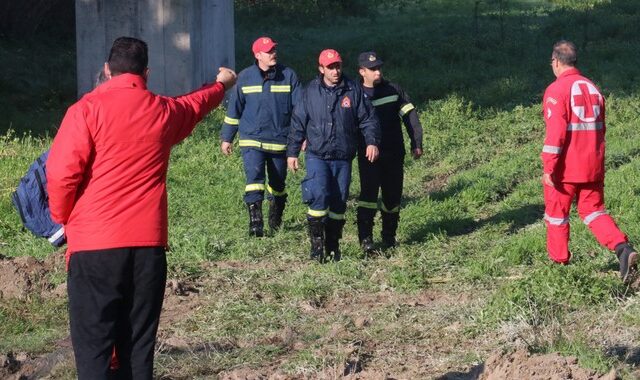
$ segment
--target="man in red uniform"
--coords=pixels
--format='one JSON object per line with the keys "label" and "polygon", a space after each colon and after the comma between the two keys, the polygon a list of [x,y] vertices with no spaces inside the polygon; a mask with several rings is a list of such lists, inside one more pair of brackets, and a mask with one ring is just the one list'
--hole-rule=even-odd
{"label": "man in red uniform", "polygon": [[148,51],[146,43],[134,38],[122,37],[115,40],[104,68],[107,80],[68,109],[53,143],[47,163],[47,185],[51,213],[54,221],[64,225],[68,243],[67,257],[70,328],[79,379],[108,379],[113,347],[117,347],[119,366],[118,379],[152,379],[154,347],[166,281],[167,211],[166,175],[171,148],[189,135],[197,123],[221,101],[225,91],[235,83],[235,72],[221,67],[216,82],[186,95],[173,98],[156,95],[146,89]]}
{"label": "man in red uniform", "polygon": [[604,206],[605,109],[605,101],[598,88],[588,79],[580,74],[576,67],[577,57],[575,45],[568,41],[559,41],[554,45],[551,61],[553,72],[557,79],[546,89],[543,99],[543,114],[546,125],[546,134],[541,156],[544,170],[542,181],[544,186],[545,212],[544,218],[547,225],[547,248],[550,259],[558,263],[565,264],[569,262],[571,256],[568,250],[569,232],[569,214],[572,201],[577,197],[577,207],[579,215],[595,236],[599,243],[615,252],[619,260],[621,278],[626,282],[635,271],[638,255],[629,243],[625,234],[619,230],[614,221],[607,213]]}

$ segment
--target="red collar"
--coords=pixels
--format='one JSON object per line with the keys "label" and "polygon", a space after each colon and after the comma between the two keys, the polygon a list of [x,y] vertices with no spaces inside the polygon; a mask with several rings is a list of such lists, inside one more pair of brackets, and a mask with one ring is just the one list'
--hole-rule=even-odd
{"label": "red collar", "polygon": [[138,88],[143,90],[147,90],[146,81],[142,76],[134,74],[124,73],[113,77],[105,82],[101,85],[96,88],[96,92],[103,92],[111,89],[134,88]]}
{"label": "red collar", "polygon": [[563,78],[563,77],[571,75],[580,75],[580,71],[576,68],[574,67],[564,71],[563,73],[559,75],[557,79]]}

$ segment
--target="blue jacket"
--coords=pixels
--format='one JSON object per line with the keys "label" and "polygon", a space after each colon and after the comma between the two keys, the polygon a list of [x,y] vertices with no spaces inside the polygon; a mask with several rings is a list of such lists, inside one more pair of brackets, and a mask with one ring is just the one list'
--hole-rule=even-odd
{"label": "blue jacket", "polygon": [[331,159],[350,160],[354,158],[357,150],[359,138],[362,134],[366,145],[379,146],[381,137],[381,130],[372,105],[365,97],[361,86],[343,75],[341,82],[333,87],[326,86],[321,76],[311,81],[303,90],[302,100],[294,108],[291,126],[288,139],[287,157],[297,157],[301,149],[302,142],[306,139],[308,152],[323,159]]}
{"label": "blue jacket", "polygon": [[250,147],[273,152],[285,152],[291,117],[291,113],[301,94],[301,85],[294,71],[288,67],[278,64],[272,69],[266,72],[261,71],[256,63],[240,72],[236,85],[232,90],[227,112],[221,131],[221,140],[231,143],[239,130],[241,147]]}

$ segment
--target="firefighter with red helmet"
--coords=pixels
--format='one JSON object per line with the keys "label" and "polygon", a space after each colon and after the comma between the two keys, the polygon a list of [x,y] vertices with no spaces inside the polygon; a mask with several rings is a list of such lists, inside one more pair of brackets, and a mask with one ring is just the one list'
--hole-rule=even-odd
{"label": "firefighter with red helmet", "polygon": [[571,256],[568,249],[569,233],[569,214],[573,198],[577,199],[577,209],[581,218],[595,236],[599,243],[615,252],[618,258],[621,278],[626,282],[635,271],[638,255],[624,234],[605,210],[604,200],[605,154],[605,99],[598,88],[576,68],[577,57],[575,45],[571,42],[562,40],[554,45],[551,60],[552,70],[557,79],[547,87],[543,99],[543,114],[546,126],[546,134],[541,155],[544,171],[542,179],[544,189],[545,211],[544,217],[547,227],[547,248],[550,259],[558,263],[567,264]]}

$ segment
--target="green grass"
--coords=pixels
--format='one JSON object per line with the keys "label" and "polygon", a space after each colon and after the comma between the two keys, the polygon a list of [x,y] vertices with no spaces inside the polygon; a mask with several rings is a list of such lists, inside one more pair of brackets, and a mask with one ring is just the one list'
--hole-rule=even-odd
{"label": "green grass", "polygon": [[[266,33],[278,41],[281,61],[292,66],[305,81],[315,75],[317,53],[325,47],[336,47],[345,57],[347,74],[353,74],[358,51],[374,48],[385,61],[384,75],[402,85],[413,98],[425,129],[425,156],[419,160],[406,159],[403,208],[399,232],[400,246],[383,256],[365,259],[358,248],[354,208],[359,186],[355,164],[343,243],[344,261],[321,266],[308,260],[308,242],[299,186],[303,173],[287,176],[289,198],[282,231],[262,239],[247,238],[247,213],[242,200],[243,172],[238,150],[229,158],[219,152],[218,133],[225,110],[215,110],[186,141],[173,150],[168,178],[170,231],[169,276],[194,281],[201,287],[199,306],[161,328],[161,338],[179,336],[202,350],[159,351],[156,374],[184,378],[205,378],[243,366],[311,377],[334,368],[340,373],[351,354],[344,350],[358,341],[360,355],[370,355],[364,366],[400,374],[406,361],[424,378],[442,376],[450,367],[460,371],[487,358],[492,350],[513,347],[501,334],[501,326],[521,323],[542,334],[532,350],[578,356],[581,365],[604,373],[614,365],[625,378],[633,378],[633,362],[606,352],[615,344],[633,349],[633,339],[639,332],[637,295],[618,281],[615,256],[599,245],[574,212],[571,218],[573,263],[568,267],[552,266],[546,257],[539,156],[544,132],[539,103],[543,89],[553,78],[547,63],[552,43],[559,38],[573,39],[581,48],[581,69],[602,87],[608,101],[606,197],[608,210],[633,241],[640,241],[640,182],[636,178],[640,168],[637,127],[640,117],[638,17],[640,6],[632,1],[593,1],[591,8],[578,1],[502,1],[481,1],[476,19],[472,1],[412,1],[376,2],[363,14],[342,10],[334,17],[313,8],[303,17],[276,4],[267,10],[283,17],[256,24],[253,11],[239,7],[236,32],[238,68],[251,63],[248,47],[255,37]],[[51,143],[47,128],[18,126],[0,137],[0,255],[44,257],[55,249],[22,229],[8,197],[31,161]],[[20,349],[43,353],[56,338],[66,335],[64,302],[33,299],[20,302],[0,299],[0,351]],[[56,125],[70,99],[66,81],[62,103],[54,104],[44,123],[41,114],[18,109],[16,114],[35,125]],[[63,42],[53,61],[65,60],[69,45]],[[357,328],[355,321],[365,315],[371,322]],[[617,336],[613,326],[622,326],[627,335]],[[13,52],[17,47],[4,42],[0,48]],[[290,330],[291,343],[278,338]],[[556,326],[564,322],[568,325],[556,334]],[[60,274],[52,274],[55,283],[62,281]],[[46,307],[46,314],[33,312]],[[60,377],[69,376],[63,367]],[[38,91],[29,87],[24,94]]]}

